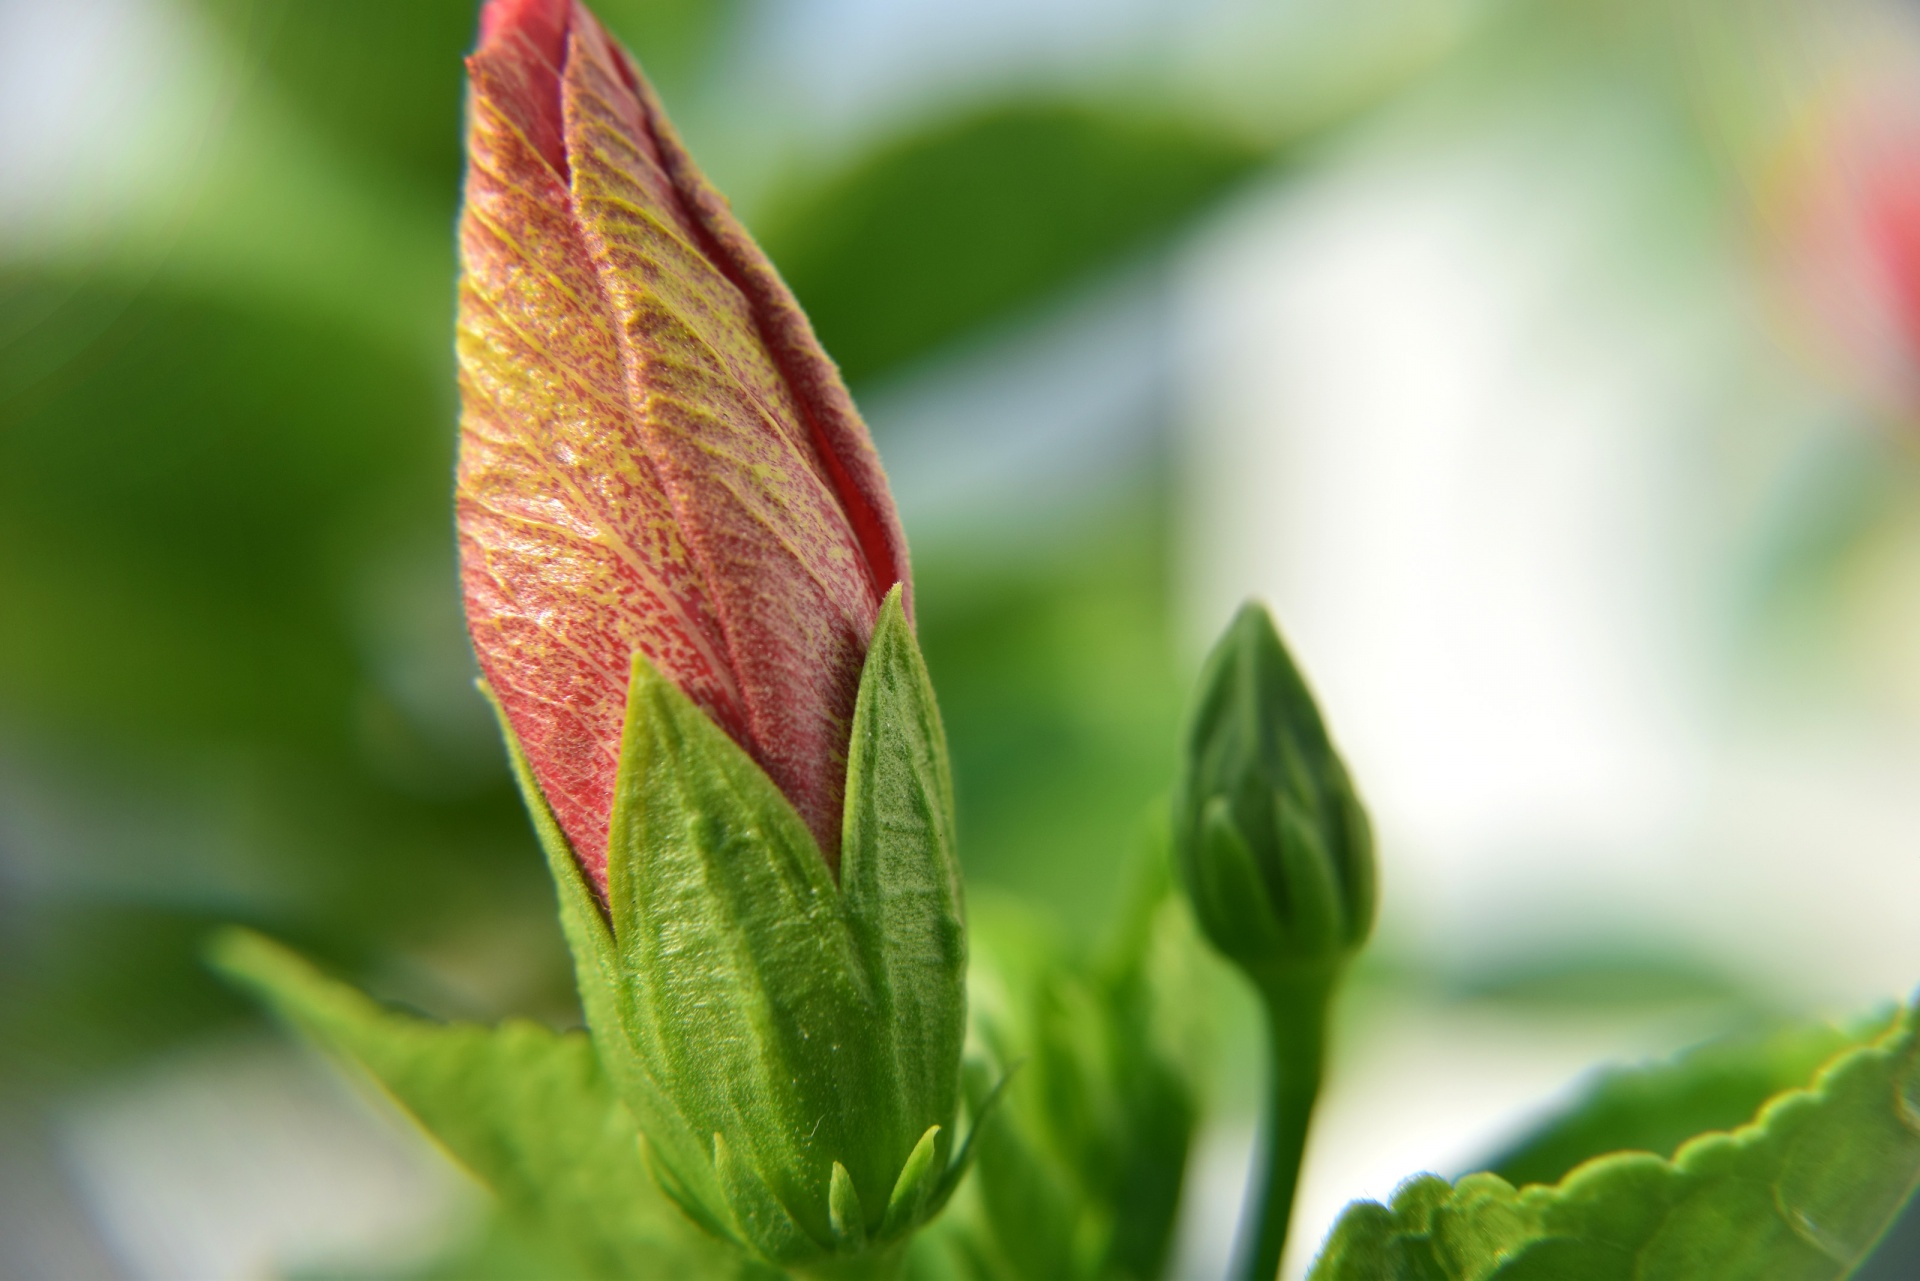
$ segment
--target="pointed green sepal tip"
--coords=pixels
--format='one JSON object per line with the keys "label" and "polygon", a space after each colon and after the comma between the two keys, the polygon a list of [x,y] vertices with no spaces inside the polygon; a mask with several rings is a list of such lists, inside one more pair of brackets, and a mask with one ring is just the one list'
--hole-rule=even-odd
{"label": "pointed green sepal tip", "polygon": [[942,1126],[929,1126],[908,1157],[891,1192],[882,1231],[887,1237],[897,1236],[919,1221],[939,1180]]}
{"label": "pointed green sepal tip", "polygon": [[1371,829],[1360,801],[1303,679],[1263,605],[1247,602],[1208,657],[1187,727],[1172,811],[1176,862],[1201,926],[1215,947],[1259,978],[1335,968],[1367,939],[1374,919],[1376,888]]}
{"label": "pointed green sepal tip", "polygon": [[864,1250],[868,1243],[868,1234],[859,1195],[850,1175],[842,1163],[834,1161],[829,1186],[830,1220],[837,1251],[844,1254],[856,1254]]}

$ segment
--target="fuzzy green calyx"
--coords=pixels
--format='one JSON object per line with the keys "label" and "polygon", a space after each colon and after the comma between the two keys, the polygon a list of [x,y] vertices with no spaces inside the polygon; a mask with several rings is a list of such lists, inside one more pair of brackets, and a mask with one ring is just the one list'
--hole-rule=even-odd
{"label": "fuzzy green calyx", "polygon": [[635,656],[613,819],[607,903],[596,900],[521,757],[515,761],[555,878],[589,1023],[602,1061],[637,1119],[661,1186],[699,1223],[779,1268],[825,1274],[888,1253],[941,1208],[965,1168],[953,1145],[965,1017],[966,943],[944,735],[923,664],[896,589],[884,604],[862,676],[850,742],[839,884],[799,815],[761,768],[672,683]]}

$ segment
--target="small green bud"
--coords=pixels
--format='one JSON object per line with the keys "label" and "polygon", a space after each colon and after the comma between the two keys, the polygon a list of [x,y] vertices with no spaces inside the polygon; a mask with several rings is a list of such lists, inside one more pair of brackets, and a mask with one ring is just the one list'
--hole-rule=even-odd
{"label": "small green bud", "polygon": [[1172,806],[1176,863],[1202,929],[1217,948],[1251,974],[1261,986],[1302,973],[1336,968],[1366,940],[1375,912],[1376,884],[1370,825],[1342,762],[1327,735],[1314,701],[1263,606],[1251,601],[1243,606],[1207,660],[1184,742],[1185,755]]}

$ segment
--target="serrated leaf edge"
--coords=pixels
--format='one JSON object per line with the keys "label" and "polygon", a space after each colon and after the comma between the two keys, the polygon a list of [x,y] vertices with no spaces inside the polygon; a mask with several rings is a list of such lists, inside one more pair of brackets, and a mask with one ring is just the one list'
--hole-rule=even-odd
{"label": "serrated leaf edge", "polygon": [[[1386,1207],[1375,1201],[1355,1201],[1341,1213],[1308,1274],[1308,1281],[1342,1281],[1324,1268],[1332,1249],[1346,1233],[1359,1231],[1363,1221],[1379,1222],[1382,1213],[1394,1224],[1415,1211],[1424,1224],[1438,1211],[1490,1199],[1506,1200],[1523,1217],[1537,1217],[1555,1204],[1574,1201],[1580,1192],[1620,1171],[1638,1167],[1665,1177],[1688,1174],[1731,1149],[1751,1147],[1764,1141],[1779,1118],[1828,1098],[1830,1084],[1863,1060],[1878,1055],[1896,1056],[1906,1062],[1893,1068],[1893,1085],[1899,1091],[1903,1077],[1920,1078],[1920,1000],[1918,996],[1881,1036],[1841,1051],[1816,1071],[1808,1085],[1780,1092],[1763,1104],[1751,1122],[1729,1131],[1708,1131],[1685,1142],[1669,1160],[1650,1153],[1629,1151],[1604,1154],[1580,1163],[1553,1185],[1531,1184],[1517,1189],[1496,1175],[1482,1172],[1466,1175],[1451,1185],[1435,1175],[1414,1175],[1400,1185]],[[1913,1078],[1891,1102],[1895,1117],[1916,1139],[1920,1139],[1920,1109],[1912,1108]],[[1775,1199],[1775,1210],[1797,1237],[1849,1268],[1860,1260],[1835,1258],[1822,1243],[1811,1239]],[[1535,1236],[1517,1244],[1524,1246],[1548,1238]],[[1915,1187],[1920,1188],[1920,1162],[1916,1162]]]}

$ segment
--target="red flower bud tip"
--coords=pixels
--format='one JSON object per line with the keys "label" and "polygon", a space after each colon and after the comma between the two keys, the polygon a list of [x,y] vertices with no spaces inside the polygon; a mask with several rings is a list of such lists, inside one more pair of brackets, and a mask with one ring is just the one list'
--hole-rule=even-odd
{"label": "red flower bud tip", "polygon": [[1763,190],[1772,200],[1763,210],[1777,226],[1781,263],[1801,325],[1794,337],[1812,343],[1812,354],[1848,382],[1872,407],[1910,423],[1920,418],[1920,96],[1901,83],[1860,87],[1829,105],[1798,133],[1775,167],[1779,178]]}
{"label": "red flower bud tip", "polygon": [[1884,146],[1875,158],[1877,163],[1865,173],[1866,233],[1877,261],[1890,308],[1903,336],[1909,365],[1920,365],[1920,135],[1910,134]]}
{"label": "red flower bud tip", "polygon": [[480,665],[582,867],[605,894],[608,831],[632,653],[638,649],[767,770],[811,829],[836,872],[850,719],[870,635],[886,591],[909,578],[906,546],[877,457],[849,395],[782,280],[687,156],[634,62],[574,0],[491,0],[481,15],[481,45],[468,61],[471,84],[458,334],[463,413],[456,503],[467,614]]}

